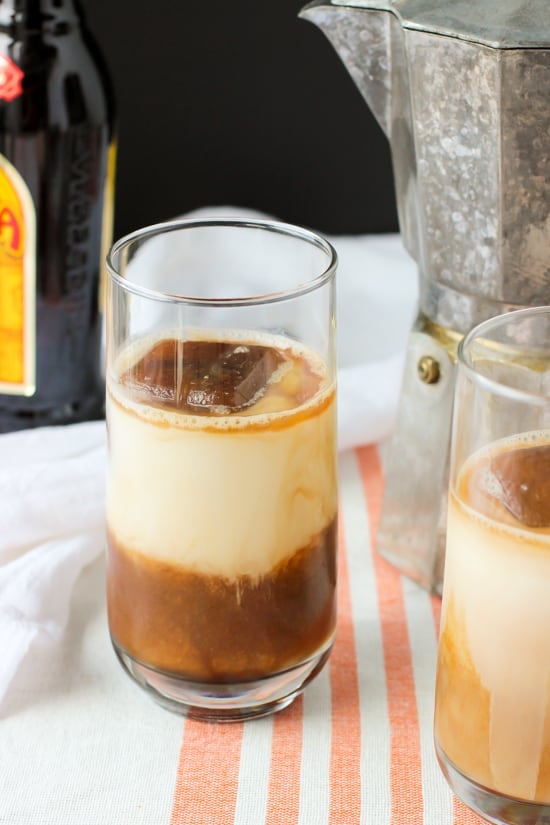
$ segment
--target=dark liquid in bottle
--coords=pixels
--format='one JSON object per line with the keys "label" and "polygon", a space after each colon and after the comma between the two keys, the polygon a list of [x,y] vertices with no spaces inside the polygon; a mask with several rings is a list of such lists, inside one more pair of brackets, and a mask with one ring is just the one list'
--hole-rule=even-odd
{"label": "dark liquid in bottle", "polygon": [[[21,93],[9,100],[0,98],[0,155],[17,171],[29,192],[36,223],[35,235],[34,340],[33,356],[35,367],[34,389],[26,393],[0,391],[0,432],[41,425],[74,422],[103,416],[104,385],[100,361],[102,325],[100,306],[100,284],[105,244],[104,215],[110,151],[113,144],[112,103],[106,74],[94,46],[80,26],[71,1],[54,3],[21,3],[16,7],[22,10],[13,18],[13,3],[2,2],[0,12],[0,53],[22,72]],[[7,241],[4,228],[0,225],[0,243]],[[2,353],[0,340],[0,382],[2,378]],[[0,294],[2,290],[2,270],[0,266]]]}

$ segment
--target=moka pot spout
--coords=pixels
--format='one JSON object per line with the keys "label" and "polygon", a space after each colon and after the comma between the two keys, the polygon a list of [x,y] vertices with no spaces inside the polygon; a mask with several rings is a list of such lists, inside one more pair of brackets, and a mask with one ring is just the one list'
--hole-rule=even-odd
{"label": "moka pot spout", "polygon": [[300,11],[299,16],[311,22],[322,30],[333,46],[383,130],[388,137],[390,132],[391,92],[391,22],[394,17],[387,5],[373,0],[371,8],[368,4],[357,7],[333,0],[314,0]]}
{"label": "moka pot spout", "polygon": [[315,0],[302,9],[300,16],[318,26],[325,34],[340,57],[367,104],[390,142],[399,224],[405,247],[417,263],[421,257],[416,184],[416,162],[410,96],[409,77],[402,22],[394,5],[397,0],[354,0],[350,3],[339,0]]}

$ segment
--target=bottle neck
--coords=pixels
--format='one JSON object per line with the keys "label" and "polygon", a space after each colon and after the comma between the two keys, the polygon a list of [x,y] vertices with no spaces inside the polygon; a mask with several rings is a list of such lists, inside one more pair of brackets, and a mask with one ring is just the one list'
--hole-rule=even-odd
{"label": "bottle neck", "polygon": [[21,35],[33,32],[40,32],[63,33],[80,24],[82,16],[78,0],[35,0],[0,0],[0,31],[8,33],[15,39],[19,39]]}

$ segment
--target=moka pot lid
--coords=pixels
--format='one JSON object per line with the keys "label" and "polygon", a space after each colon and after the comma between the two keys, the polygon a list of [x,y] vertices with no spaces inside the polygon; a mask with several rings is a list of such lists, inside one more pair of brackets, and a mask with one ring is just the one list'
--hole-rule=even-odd
{"label": "moka pot lid", "polygon": [[497,49],[519,49],[550,48],[550,0],[331,0],[330,5],[391,12],[399,18],[404,28],[418,30],[478,43]]}

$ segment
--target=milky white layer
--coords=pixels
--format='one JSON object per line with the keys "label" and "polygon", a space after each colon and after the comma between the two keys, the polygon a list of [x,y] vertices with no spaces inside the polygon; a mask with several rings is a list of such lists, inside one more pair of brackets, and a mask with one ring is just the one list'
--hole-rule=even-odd
{"label": "milky white layer", "polygon": [[173,563],[208,574],[230,577],[246,574],[257,576],[267,573],[280,561],[307,544],[334,519],[337,507],[335,461],[335,400],[320,411],[324,398],[311,405],[310,416],[301,420],[286,414],[289,423],[281,428],[254,429],[254,418],[244,419],[241,430],[208,431],[199,427],[212,425],[212,419],[192,417],[187,429],[184,416],[123,405],[109,394],[107,406],[109,445],[107,516],[109,529],[123,546],[158,560]]}
{"label": "milky white layer", "polygon": [[[550,747],[550,534],[499,525],[469,511],[461,502],[451,497],[447,529],[443,629],[446,621],[446,606],[452,602],[456,618],[463,626],[456,631],[465,632],[471,659],[480,679],[490,698],[489,742],[490,770],[495,788],[513,796],[534,799],[543,747]],[[449,677],[460,680],[460,672]]]}

